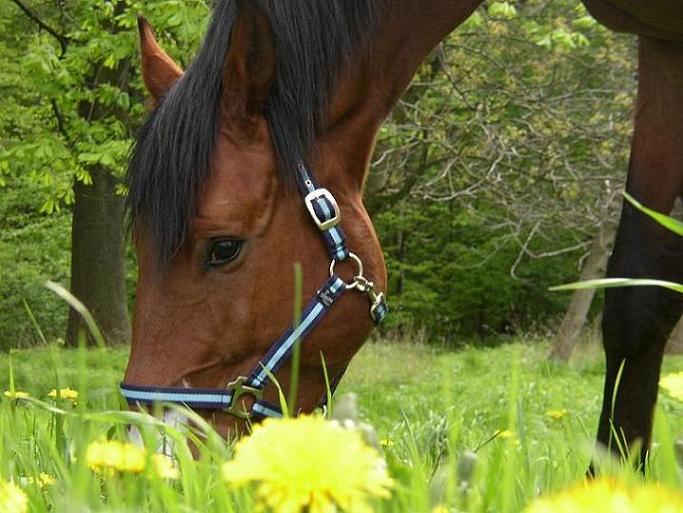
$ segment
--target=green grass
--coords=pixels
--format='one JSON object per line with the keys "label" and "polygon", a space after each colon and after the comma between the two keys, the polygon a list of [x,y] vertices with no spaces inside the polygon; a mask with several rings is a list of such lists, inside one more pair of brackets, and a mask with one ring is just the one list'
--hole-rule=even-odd
{"label": "green grass", "polygon": [[[428,512],[440,501],[465,512],[519,512],[540,493],[561,488],[581,480],[591,458],[604,459],[593,450],[602,383],[602,362],[599,350],[584,350],[567,366],[548,363],[546,345],[517,343],[489,349],[469,349],[455,353],[423,345],[376,343],[367,345],[354,361],[338,394],[357,393],[360,419],[373,426],[385,444],[390,473],[398,481],[392,499],[376,505],[377,511]],[[231,447],[214,437],[202,444],[201,457],[196,462],[187,450],[179,452],[182,479],[174,483],[137,475],[103,480],[87,468],[82,454],[89,441],[105,436],[124,437],[124,423],[133,420],[131,414],[118,412],[120,401],[116,389],[127,360],[127,349],[78,351],[50,347],[12,352],[11,367],[16,389],[25,391],[44,402],[50,388],[69,386],[82,390],[78,406],[64,414],[46,409],[46,405],[0,400],[0,479],[17,481],[42,471],[57,476],[57,482],[44,490],[28,486],[32,512],[54,511],[219,512],[251,510],[249,497],[233,494],[218,480],[220,464],[230,456]],[[657,412],[655,442],[649,478],[682,487],[682,468],[675,463],[674,439],[683,437],[683,405],[662,393]],[[683,371],[683,357],[672,357],[666,360],[665,372]],[[0,375],[10,377],[10,356],[1,355]],[[566,417],[554,421],[546,412],[566,409]],[[631,470],[617,466],[609,471],[627,474],[634,480]],[[508,439],[497,435],[502,429],[514,433]]]}

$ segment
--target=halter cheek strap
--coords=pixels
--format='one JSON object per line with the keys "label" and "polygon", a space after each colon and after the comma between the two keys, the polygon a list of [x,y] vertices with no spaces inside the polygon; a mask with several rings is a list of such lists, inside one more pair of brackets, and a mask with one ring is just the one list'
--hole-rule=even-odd
{"label": "halter cheek strap", "polygon": [[[250,419],[254,417],[275,417],[283,415],[280,408],[263,400],[263,391],[273,375],[291,355],[298,340],[303,341],[324,318],[326,314],[345,292],[354,289],[367,295],[370,301],[370,314],[375,324],[380,324],[388,312],[384,294],[375,292],[374,283],[365,277],[362,261],[348,249],[345,235],[340,225],[341,214],[334,196],[327,190],[319,186],[310,170],[301,163],[298,168],[297,185],[305,205],[315,224],[319,228],[331,259],[329,279],[323,284],[303,311],[300,324],[293,325],[273,344],[268,352],[248,377],[241,376],[223,389],[210,389],[167,387],[143,387],[122,383],[119,390],[130,405],[165,403],[180,404],[192,409],[203,409],[223,411],[241,419]],[[350,282],[346,282],[334,273],[335,265],[348,259],[352,259],[358,270]],[[246,396],[254,398],[251,411],[246,411],[240,399]],[[342,376],[343,371],[330,384],[333,394]],[[326,402],[326,395],[320,403],[323,407]]]}

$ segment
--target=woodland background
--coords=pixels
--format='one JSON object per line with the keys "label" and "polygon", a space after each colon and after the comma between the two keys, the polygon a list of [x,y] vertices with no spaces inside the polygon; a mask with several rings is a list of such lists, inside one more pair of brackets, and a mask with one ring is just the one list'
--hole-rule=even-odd
{"label": "woodland background", "polygon": [[[613,34],[599,26],[575,0],[522,0],[486,3],[433,53],[381,132],[365,197],[383,244],[390,272],[389,296],[393,310],[384,335],[410,335],[453,346],[487,344],[510,335],[556,334],[573,297],[548,291],[547,287],[602,273],[618,216],[627,166],[635,82],[635,37]],[[145,100],[137,65],[136,13],[145,13],[167,51],[186,66],[200,43],[211,2],[170,0],[128,1],[77,0],[73,1],[0,0],[0,350],[32,345],[44,339],[74,341],[80,320],[42,285],[48,278],[65,284],[92,309],[112,343],[127,341],[136,270],[134,257],[124,231],[122,178],[131,141],[145,114]],[[570,347],[585,319],[597,316],[601,303],[585,292],[576,296],[562,329]]]}

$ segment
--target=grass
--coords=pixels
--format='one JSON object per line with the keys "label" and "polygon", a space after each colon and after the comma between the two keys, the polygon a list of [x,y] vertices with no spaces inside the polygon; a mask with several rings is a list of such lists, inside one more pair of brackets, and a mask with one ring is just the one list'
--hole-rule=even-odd
{"label": "grass", "polygon": [[[406,512],[429,512],[439,503],[470,512],[521,512],[538,494],[563,488],[582,479],[590,459],[604,460],[593,448],[602,384],[602,360],[598,350],[583,350],[569,366],[549,363],[546,345],[519,342],[495,348],[469,349],[455,353],[423,345],[378,343],[368,344],[355,359],[338,394],[357,393],[359,418],[376,429],[378,438],[383,441],[390,473],[398,481],[392,499],[376,504],[377,511]],[[118,411],[120,402],[116,389],[127,359],[127,349],[68,350],[52,347],[12,352],[11,366],[15,387],[44,402],[49,389],[69,386],[81,390],[81,398],[74,410],[64,404],[65,414],[49,409],[51,403],[16,403],[4,398],[0,402],[0,479],[19,481],[42,471],[57,477],[56,483],[41,490],[38,486],[27,486],[32,512],[54,511],[143,512],[209,512],[250,511],[253,505],[248,495],[230,492],[219,480],[219,465],[230,457],[231,446],[213,437],[200,444],[201,457],[196,462],[188,451],[179,451],[181,479],[170,483],[150,476],[132,475],[103,479],[85,466],[84,451],[89,441],[107,436],[124,438],[124,423],[132,421],[146,424],[145,433],[161,429],[150,425],[148,420]],[[662,393],[656,416],[655,446],[648,478],[680,488],[683,484],[681,467],[676,465],[674,439],[683,437],[683,405]],[[639,477],[626,468],[604,461],[606,471],[627,475],[631,481]],[[665,372],[683,371],[683,357],[670,357],[665,364]],[[10,356],[1,355],[0,375],[10,376]],[[554,410],[567,413],[554,420],[548,413]]]}

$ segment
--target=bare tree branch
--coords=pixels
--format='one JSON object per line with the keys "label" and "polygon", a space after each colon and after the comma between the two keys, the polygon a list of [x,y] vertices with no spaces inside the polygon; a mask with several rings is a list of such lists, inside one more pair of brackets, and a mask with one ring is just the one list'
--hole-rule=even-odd
{"label": "bare tree branch", "polygon": [[52,107],[53,113],[57,122],[57,127],[59,132],[60,132],[67,142],[69,142],[69,136],[66,127],[65,121],[57,103],[55,99],[51,97],[50,102]]}
{"label": "bare tree branch", "polygon": [[35,11],[34,11],[21,0],[10,0],[41,28],[51,35],[59,42],[62,56],[67,52],[68,45],[71,40],[68,36],[61,34],[51,27],[39,17]]}

